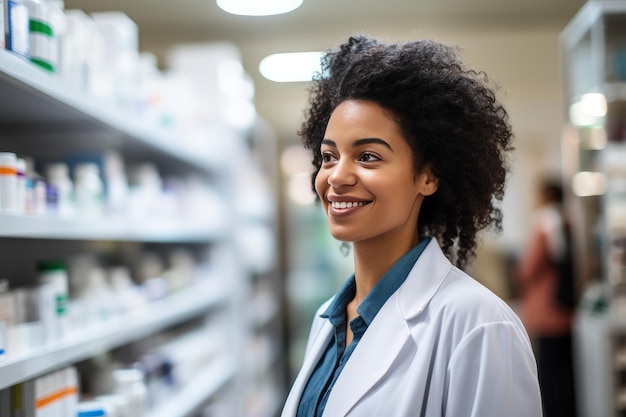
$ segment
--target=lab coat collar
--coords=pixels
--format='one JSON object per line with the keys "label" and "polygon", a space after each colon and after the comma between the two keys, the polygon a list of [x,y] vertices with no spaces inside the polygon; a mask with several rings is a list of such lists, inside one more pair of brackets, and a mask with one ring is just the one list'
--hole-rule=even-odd
{"label": "lab coat collar", "polygon": [[437,292],[451,268],[453,268],[452,264],[444,254],[435,238],[432,238],[428,245],[413,267],[404,283],[397,292],[397,296],[400,313],[405,320],[410,320],[422,313],[430,301]]}
{"label": "lab coat collar", "polygon": [[341,373],[326,404],[324,416],[345,416],[370,389],[391,369],[394,361],[400,356],[400,352],[410,339],[410,328],[407,321],[419,315],[439,289],[452,265],[442,252],[436,240],[432,239],[410,272],[406,280],[399,289],[383,306],[364,334]]}

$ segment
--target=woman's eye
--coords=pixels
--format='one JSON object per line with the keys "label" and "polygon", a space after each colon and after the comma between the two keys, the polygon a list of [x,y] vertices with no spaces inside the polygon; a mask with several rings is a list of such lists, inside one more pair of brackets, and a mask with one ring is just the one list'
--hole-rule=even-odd
{"label": "woman's eye", "polygon": [[331,162],[336,159],[334,157],[331,153],[325,153],[323,154],[322,155],[322,162],[326,163]]}
{"label": "woman's eye", "polygon": [[364,162],[373,162],[378,161],[381,159],[376,156],[370,153],[365,153],[360,156],[359,161]]}

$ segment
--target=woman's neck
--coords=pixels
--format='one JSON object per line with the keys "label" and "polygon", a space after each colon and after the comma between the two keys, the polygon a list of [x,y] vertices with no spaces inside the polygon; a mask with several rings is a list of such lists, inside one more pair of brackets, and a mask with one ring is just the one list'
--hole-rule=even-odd
{"label": "woman's neck", "polygon": [[401,240],[396,239],[389,242],[357,242],[353,243],[356,290],[355,299],[357,306],[380,280],[387,271],[405,254],[413,247],[417,244],[419,240],[417,236],[413,238]]}

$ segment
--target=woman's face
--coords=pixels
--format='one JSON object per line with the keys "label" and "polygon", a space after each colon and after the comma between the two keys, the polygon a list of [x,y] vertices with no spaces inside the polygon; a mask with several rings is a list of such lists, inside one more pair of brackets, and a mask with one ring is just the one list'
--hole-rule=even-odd
{"label": "woman's face", "polygon": [[397,123],[377,103],[360,100],[348,100],[340,104],[331,115],[321,146],[322,161],[320,170],[315,180],[315,187],[327,215],[331,234],[338,240],[356,242],[377,240],[386,241],[405,238],[410,245],[417,243],[417,221],[420,207],[425,195],[433,194],[437,187],[436,182],[427,171],[415,174],[411,149],[403,136]]}

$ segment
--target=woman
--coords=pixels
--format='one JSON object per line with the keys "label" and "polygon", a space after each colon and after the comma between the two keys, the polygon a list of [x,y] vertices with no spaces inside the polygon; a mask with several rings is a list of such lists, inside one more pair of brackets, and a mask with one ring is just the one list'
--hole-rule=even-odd
{"label": "woman", "polygon": [[363,36],[354,36],[338,49],[325,54],[322,74],[314,80],[307,116],[300,133],[306,146],[313,152],[313,185],[327,215],[331,234],[339,240],[352,243],[355,273],[335,296],[323,305],[315,316],[302,367],[283,409],[282,417],[353,416],[540,417],[541,409],[535,362],[528,338],[519,319],[504,302],[452,264],[463,268],[475,253],[477,232],[490,226],[500,228],[501,216],[495,201],[502,199],[506,172],[506,152],[510,150],[512,135],[505,111],[481,75],[464,68],[454,49],[430,40],[388,45]]}
{"label": "woman", "polygon": [[573,361],[572,329],[575,301],[572,243],[563,205],[563,192],[560,181],[546,178],[539,183],[538,204],[530,223],[528,240],[518,262],[517,277],[520,295],[520,316],[530,336],[534,341],[538,362],[538,375],[542,394],[544,417],[576,417],[575,387]]}

